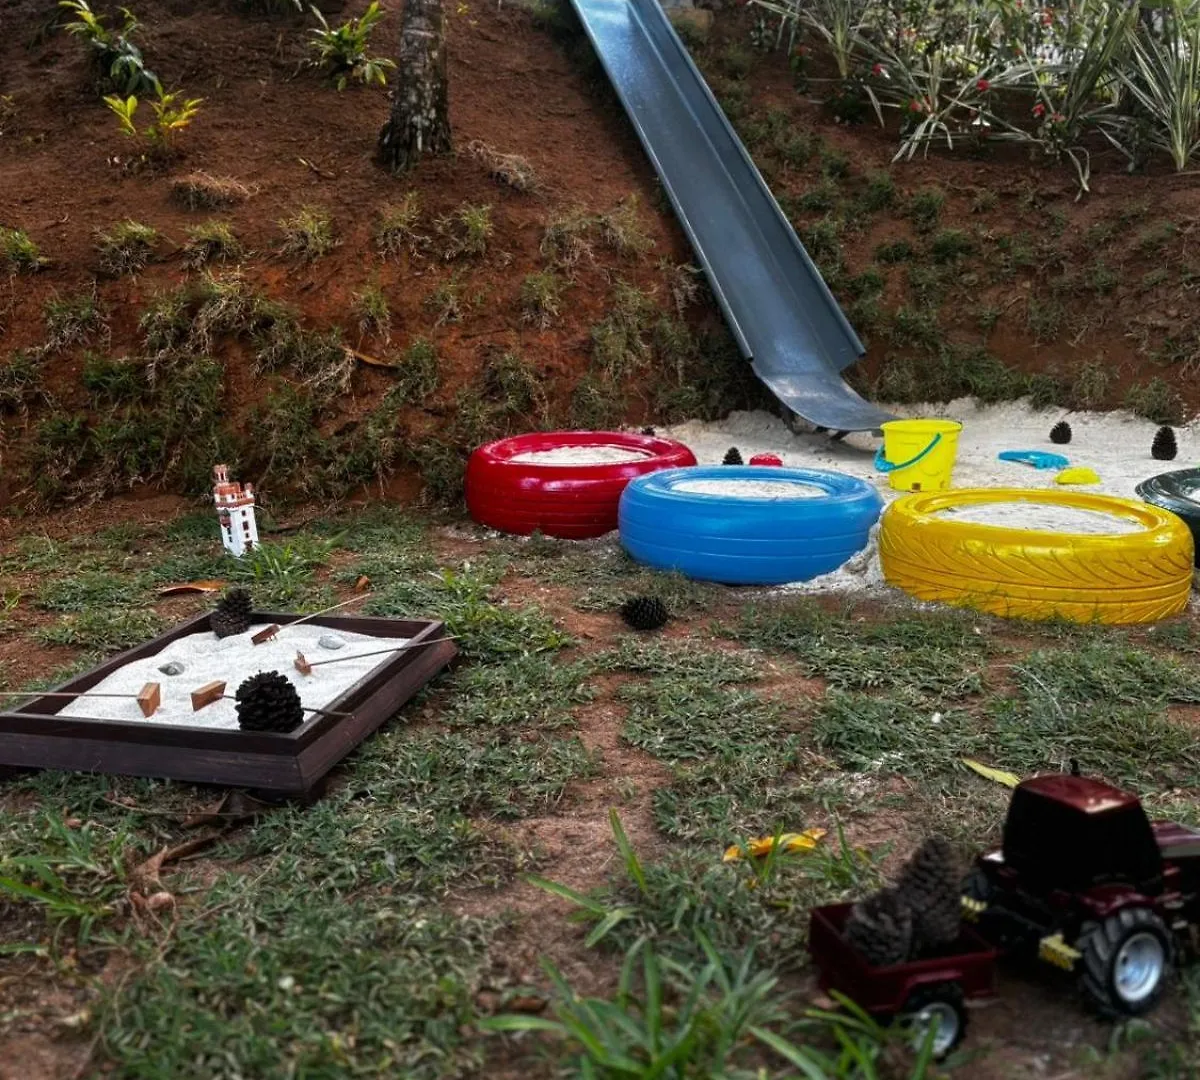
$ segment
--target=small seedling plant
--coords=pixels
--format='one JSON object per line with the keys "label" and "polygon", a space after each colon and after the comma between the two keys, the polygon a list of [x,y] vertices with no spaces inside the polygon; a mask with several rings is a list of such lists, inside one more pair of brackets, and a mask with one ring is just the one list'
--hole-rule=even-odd
{"label": "small seedling plant", "polygon": [[75,16],[74,21],[67,23],[65,29],[85,43],[103,84],[122,94],[127,95],[150,92],[160,88],[158,78],[145,67],[141,51],[132,41],[132,36],[138,25],[136,18],[126,7],[119,8],[123,21],[120,31],[113,31],[104,26],[104,16],[94,13],[85,0],[60,0],[59,6]]}
{"label": "small seedling plant", "polygon": [[335,28],[331,28],[320,11],[315,6],[311,9],[321,26],[310,31],[314,39],[309,43],[316,55],[312,64],[326,71],[338,90],[342,92],[351,81],[367,85],[387,85],[387,71],[396,68],[393,61],[370,56],[368,52],[369,37],[384,13],[376,0],[373,1],[361,17],[351,19]]}
{"label": "small seedling plant", "polygon": [[115,96],[104,97],[105,103],[118,119],[122,133],[146,145],[148,157],[162,159],[171,157],[176,151],[176,139],[179,133],[190,125],[199,112],[203,98],[184,98],[182,90],[166,94],[160,86],[156,86],[156,97],[148,100],[154,119],[140,130],[135,120],[141,103],[136,96],[121,97]]}

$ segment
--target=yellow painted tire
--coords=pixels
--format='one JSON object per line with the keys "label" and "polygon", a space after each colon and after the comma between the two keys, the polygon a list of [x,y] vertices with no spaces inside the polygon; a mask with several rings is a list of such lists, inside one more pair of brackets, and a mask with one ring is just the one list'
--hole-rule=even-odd
{"label": "yellow painted tire", "polygon": [[[970,607],[996,615],[1030,619],[1060,618],[1085,623],[1127,624],[1152,622],[1184,611],[1192,585],[1193,539],[1185,523],[1172,513],[1152,505],[1109,496],[1052,490],[1008,489],[961,489],[903,496],[886,509],[881,521],[880,554],[885,580],[920,599]],[[972,504],[1030,502],[1106,513],[1137,522],[1144,528],[1132,533],[1101,535],[1020,529],[955,520],[939,512]]]}

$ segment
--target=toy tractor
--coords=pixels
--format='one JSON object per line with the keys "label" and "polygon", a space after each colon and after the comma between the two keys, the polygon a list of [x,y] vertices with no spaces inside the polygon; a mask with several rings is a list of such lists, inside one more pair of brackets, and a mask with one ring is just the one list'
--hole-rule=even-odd
{"label": "toy tractor", "polygon": [[1003,830],[1002,849],[980,856],[964,887],[964,917],[1003,952],[1031,955],[1078,975],[1084,993],[1103,1016],[1143,1015],[1157,1005],[1173,960],[1176,933],[1200,918],[1200,832],[1169,822],[1150,822],[1138,798],[1100,781],[1076,775],[1056,774],[1028,779],[1015,788]]}

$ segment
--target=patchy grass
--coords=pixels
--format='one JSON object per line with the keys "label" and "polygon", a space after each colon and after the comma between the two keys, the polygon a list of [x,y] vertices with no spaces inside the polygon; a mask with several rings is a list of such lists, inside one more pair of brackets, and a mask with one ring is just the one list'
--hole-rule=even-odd
{"label": "patchy grass", "polygon": [[396,259],[406,253],[415,255],[425,240],[417,231],[421,215],[419,197],[416,192],[410,192],[398,203],[385,205],[381,210],[375,226],[374,235],[376,248],[384,258]]}
{"label": "patchy grass", "polygon": [[615,207],[598,218],[599,235],[603,244],[621,256],[634,257],[644,255],[653,248],[654,243],[642,224],[637,196],[630,195]]}
{"label": "patchy grass", "polygon": [[[258,604],[308,612],[336,601],[364,574],[372,583],[365,614],[445,618],[462,659],[336,769],[328,794],[311,806],[282,805],[218,834],[201,861],[165,866],[161,884],[175,898],[160,920],[134,920],[127,899],[135,865],[196,833],[179,822],[217,797],[188,785],[52,772],[14,779],[0,813],[0,946],[35,950],[21,962],[50,988],[87,991],[98,1036],[96,1064],[124,1076],[224,1075],[232,1055],[242,1073],[271,1076],[284,1059],[297,1075],[488,1076],[521,1061],[522,1046],[481,1033],[487,1013],[583,1006],[537,970],[535,954],[546,940],[563,970],[589,971],[586,994],[602,994],[635,1025],[644,1015],[639,950],[628,994],[611,993],[630,950],[652,948],[666,971],[664,1024],[685,1023],[687,988],[699,984],[706,1017],[725,1025],[728,1001],[707,981],[719,960],[735,997],[764,1024],[813,1049],[829,1038],[773,987],[803,968],[810,906],[859,897],[882,883],[881,865],[922,831],[943,831],[967,855],[996,839],[1008,791],[965,770],[964,755],[1022,774],[1080,765],[1141,793],[1152,812],[1194,821],[1200,764],[1193,737],[1200,635],[1192,618],[1128,632],[1099,627],[1033,627],[955,611],[746,594],[641,569],[613,545],[483,538],[383,504],[325,516],[233,563],[217,549],[211,515],[198,512],[153,527],[123,522],[102,532],[43,535],[35,524],[0,549],[0,632],[64,651],[43,686],[156,632],[178,610],[153,603],[162,582],[219,576],[250,586]],[[516,355],[495,348],[438,439],[450,463],[488,423],[538,410],[539,374]],[[348,436],[320,433],[311,398],[298,390],[277,405],[288,421],[254,423],[254,440],[277,457],[258,476],[282,472],[297,460],[326,483]],[[143,407],[155,392],[138,373],[142,362],[89,356],[88,389],[105,412]],[[816,825],[829,831],[814,852],[723,863],[727,845]],[[786,1069],[740,1038],[719,1062],[706,1035],[690,1060],[704,1077],[733,1066],[776,1080]],[[645,592],[663,597],[673,617],[666,635],[629,633],[615,612],[624,598]],[[94,429],[60,417],[46,444],[64,455],[75,438],[95,454]],[[542,908],[521,877],[560,873],[573,884]],[[383,398],[375,436],[385,442],[400,399]],[[888,1043],[886,1061],[912,1076],[912,1058]],[[564,901],[581,917],[578,935],[558,925]],[[1,883],[37,879],[39,895],[15,894]],[[551,1041],[554,1068],[579,1050]],[[886,1035],[858,1033],[881,1056]],[[1168,1054],[1170,1035],[1146,1042]],[[356,468],[374,469],[364,444]],[[419,379],[390,393],[421,393]]]}
{"label": "patchy grass", "polygon": [[314,261],[331,253],[341,242],[337,237],[334,221],[330,213],[320,206],[304,206],[290,216],[279,220],[278,226],[283,238],[279,252],[285,257],[307,262]]}
{"label": "patchy grass", "polygon": [[594,254],[592,239],[596,221],[584,211],[576,210],[562,215],[551,220],[544,231],[540,245],[541,255],[554,265],[569,273],[582,262],[591,260]]}
{"label": "patchy grass", "polygon": [[480,162],[494,180],[516,191],[527,194],[538,192],[542,187],[541,180],[531,162],[521,155],[501,153],[489,144],[477,140],[470,143],[467,148],[468,153]]}
{"label": "patchy grass", "polygon": [[0,227],[0,260],[12,272],[36,272],[48,265],[49,260],[43,256],[37,244],[21,229]]}
{"label": "patchy grass", "polygon": [[358,318],[359,331],[364,336],[375,336],[386,342],[390,341],[390,335],[392,324],[392,314],[390,304],[381,287],[376,283],[369,283],[353,295],[354,311]]}
{"label": "patchy grass", "polygon": [[520,300],[523,321],[541,329],[548,329],[560,317],[564,282],[552,271],[547,270],[527,275],[522,282]]}
{"label": "patchy grass", "polygon": [[143,223],[128,219],[112,226],[106,230],[96,230],[96,248],[99,268],[102,273],[115,277],[137,273],[148,264],[159,241],[159,235],[156,229]]}
{"label": "patchy grass", "polygon": [[187,239],[183,247],[184,262],[190,269],[198,269],[214,263],[239,262],[247,253],[228,223],[216,219],[186,228]]}
{"label": "patchy grass", "polygon": [[89,342],[107,329],[95,291],[66,297],[55,295],[46,300],[42,311],[47,333],[47,348],[53,350]]}
{"label": "patchy grass", "polygon": [[30,350],[18,350],[9,355],[0,365],[0,413],[25,411],[31,403],[44,397],[42,374],[42,357]]}

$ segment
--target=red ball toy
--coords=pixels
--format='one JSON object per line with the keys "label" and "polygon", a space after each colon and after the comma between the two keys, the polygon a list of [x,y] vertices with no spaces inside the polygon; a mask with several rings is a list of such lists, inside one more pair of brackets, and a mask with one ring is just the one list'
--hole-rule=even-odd
{"label": "red ball toy", "polygon": [[776,454],[768,453],[764,453],[750,457],[749,464],[753,466],[770,466],[781,467],[783,464],[782,458]]}

